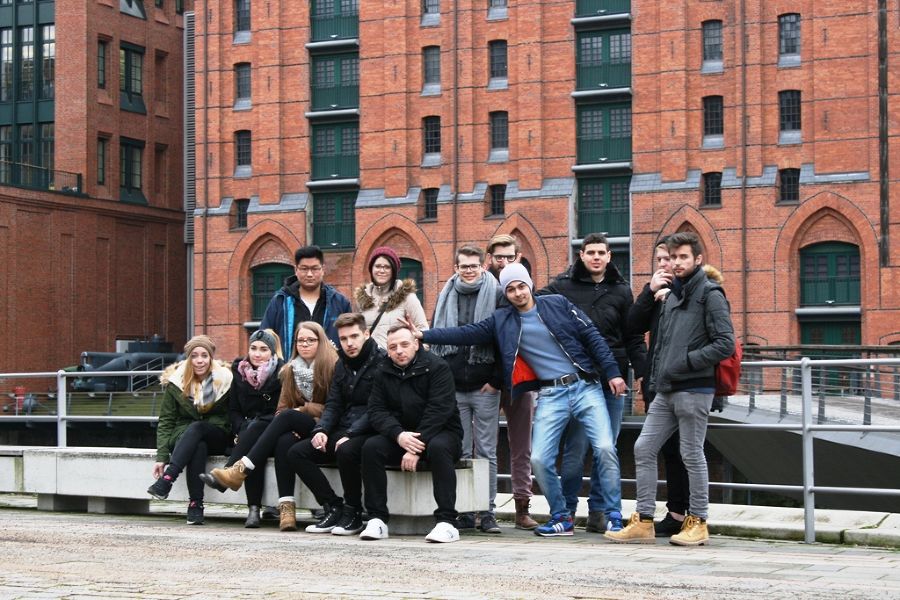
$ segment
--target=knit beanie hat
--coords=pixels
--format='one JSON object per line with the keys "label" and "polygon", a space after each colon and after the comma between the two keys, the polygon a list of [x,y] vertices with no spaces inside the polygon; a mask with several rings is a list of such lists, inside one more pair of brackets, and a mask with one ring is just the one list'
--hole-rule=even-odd
{"label": "knit beanie hat", "polygon": [[199,347],[206,349],[210,356],[214,356],[216,347],[215,344],[211,338],[205,335],[198,335],[191,338],[184,346],[184,356],[188,358],[193,350]]}
{"label": "knit beanie hat", "polygon": [[393,270],[393,276],[396,280],[400,270],[400,259],[397,253],[391,248],[387,246],[382,246],[374,249],[370,257],[368,264],[368,272],[371,274],[374,263],[378,257],[383,257],[390,262]]}
{"label": "knit beanie hat", "polygon": [[520,281],[526,283],[529,287],[533,289],[534,285],[532,280],[525,266],[519,263],[512,263],[503,268],[500,272],[499,277],[500,287],[504,292],[509,284],[515,281]]}
{"label": "knit beanie hat", "polygon": [[261,341],[268,346],[274,356],[277,352],[278,345],[274,336],[266,330],[256,330],[250,337],[248,342],[251,344],[256,341]]}

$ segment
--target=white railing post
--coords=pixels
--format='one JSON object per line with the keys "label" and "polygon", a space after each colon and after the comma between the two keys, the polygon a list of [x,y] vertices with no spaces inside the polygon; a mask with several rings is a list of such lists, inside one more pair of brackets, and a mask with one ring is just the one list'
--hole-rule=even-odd
{"label": "white railing post", "polygon": [[67,445],[67,388],[65,375],[65,371],[59,370],[57,373],[57,446],[64,449]]}
{"label": "white railing post", "polygon": [[815,543],[815,513],[814,474],[813,433],[810,428],[812,421],[812,369],[809,357],[802,357],[801,363],[802,431],[802,462],[803,482],[804,530],[805,543]]}

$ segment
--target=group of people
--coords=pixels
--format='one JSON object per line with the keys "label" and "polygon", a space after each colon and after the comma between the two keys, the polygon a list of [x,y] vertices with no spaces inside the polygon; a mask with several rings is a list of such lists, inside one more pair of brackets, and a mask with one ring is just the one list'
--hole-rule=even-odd
{"label": "group of people", "polygon": [[[514,236],[496,235],[484,251],[470,244],[460,248],[429,325],[412,280],[400,279],[400,258],[391,247],[376,247],[367,262],[370,281],[356,290],[353,303],[324,281],[324,256],[316,246],[300,248],[295,254],[295,273],[272,298],[258,331],[251,334],[248,353],[228,367],[214,360],[215,344],[206,336],[194,336],[185,347],[185,359],[164,372],[165,398],[160,410],[157,459],[149,494],[164,499],[181,472],[187,468],[188,523],[203,523],[203,483],[220,490],[246,488],[249,527],[260,526],[264,468],[268,457],[274,457],[281,530],[296,530],[295,475],[307,486],[323,509],[306,532],[357,535],[368,540],[388,538],[387,467],[415,471],[426,463],[433,474],[436,525],[426,537],[429,542],[458,541],[460,529],[478,528],[487,533],[501,533],[496,519],[498,414],[506,416],[516,526],[546,537],[572,535],[588,447],[592,449],[587,528],[615,542],[646,542],[667,534],[676,545],[707,543],[708,481],[703,443],[715,385],[714,366],[734,351],[734,336],[724,292],[703,270],[703,251],[696,234],[677,232],[656,247],[657,270],[636,300],[613,262],[608,240],[598,233],[586,236],[573,266],[537,291]],[[635,448],[638,494],[637,510],[626,523],[622,516],[620,474],[616,443],[621,424],[628,365],[642,384],[648,416]],[[456,462],[471,457],[489,460],[489,509],[478,513],[456,513]],[[667,462],[668,499],[666,517],[654,524],[658,452],[662,449]],[[533,473],[552,513],[547,523],[538,524],[529,513]],[[225,467],[204,473],[207,456],[232,447]],[[336,493],[319,467],[337,463],[343,494]],[[561,474],[555,467],[564,438]]]}

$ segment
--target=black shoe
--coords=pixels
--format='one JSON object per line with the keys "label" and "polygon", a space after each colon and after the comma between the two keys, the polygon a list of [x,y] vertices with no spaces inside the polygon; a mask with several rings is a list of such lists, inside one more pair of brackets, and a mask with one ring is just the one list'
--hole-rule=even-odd
{"label": "black shoe", "polygon": [[222,484],[209,473],[201,473],[199,477],[207,486],[217,490],[218,491],[224,493],[228,488]]}
{"label": "black shoe", "polygon": [[456,520],[455,527],[457,530],[474,529],[476,526],[476,517],[474,513],[462,513],[458,515]]}
{"label": "black shoe", "polygon": [[272,520],[276,521],[280,520],[280,512],[277,507],[269,506],[263,506],[261,510],[261,518],[264,520]]}
{"label": "black shoe", "polygon": [[491,514],[486,514],[481,517],[480,530],[485,533],[497,534],[501,533],[501,529],[497,523],[495,516]]}
{"label": "black shoe", "polygon": [[248,515],[245,521],[245,528],[259,528],[261,519],[260,510],[259,506],[251,505],[247,507],[249,510]]}
{"label": "black shoe", "polygon": [[160,500],[165,500],[170,493],[173,483],[172,479],[167,479],[165,475],[157,480],[147,490],[148,494]]}
{"label": "black shoe", "polygon": [[342,505],[325,505],[325,516],[315,524],[307,526],[304,530],[308,533],[330,533],[341,519],[343,509]]}
{"label": "black shoe", "polygon": [[672,517],[671,513],[667,513],[664,519],[658,523],[655,524],[655,533],[656,537],[670,537],[679,533],[682,529],[683,521],[680,521]]}
{"label": "black shoe", "polygon": [[202,525],[204,522],[204,506],[201,501],[191,500],[189,503],[187,511],[187,524],[192,525]]}
{"label": "black shoe", "polygon": [[600,533],[605,533],[607,529],[607,519],[605,514],[601,511],[589,511],[589,512],[585,528],[587,532]]}
{"label": "black shoe", "polygon": [[362,511],[358,508],[347,505],[345,505],[343,509],[341,518],[337,525],[331,530],[331,534],[345,536],[354,535],[360,533],[364,528],[362,516]]}

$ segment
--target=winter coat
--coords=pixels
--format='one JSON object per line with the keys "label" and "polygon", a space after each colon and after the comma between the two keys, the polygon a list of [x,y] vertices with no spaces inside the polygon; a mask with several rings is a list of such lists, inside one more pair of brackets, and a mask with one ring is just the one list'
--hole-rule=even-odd
{"label": "winter coat", "polygon": [[[285,357],[291,356],[293,348],[293,340],[295,325],[295,302],[300,302],[298,278],[294,275],[287,278],[283,287],[271,299],[258,329],[272,329],[280,336],[282,344],[282,352]],[[321,324],[336,347],[339,347],[339,340],[334,326],[334,322],[340,314],[351,312],[351,308],[349,300],[332,286],[322,283],[322,289],[325,295],[325,305],[323,318]]]}
{"label": "winter coat", "polygon": [[230,429],[228,414],[229,400],[233,378],[231,369],[221,361],[212,360],[213,378],[216,395],[213,406],[207,411],[201,414],[182,388],[185,368],[191,368],[189,361],[183,360],[170,366],[159,376],[164,392],[160,407],[157,428],[157,448],[156,461],[167,463],[178,440],[187,428],[195,421],[205,421],[229,433]]}
{"label": "winter coat", "polygon": [[455,393],[453,378],[448,365],[443,359],[420,348],[412,362],[404,368],[397,367],[389,357],[381,361],[368,406],[370,424],[378,432],[394,440],[404,431],[413,431],[421,434],[419,439],[427,445],[434,436],[443,431],[449,432],[461,439],[463,434]]}
{"label": "winter coat", "polygon": [[669,293],[661,309],[654,348],[655,353],[651,374],[651,386],[658,392],[675,392],[688,389],[715,388],[715,365],[733,354],[735,347],[735,337],[730,315],[730,307],[720,286],[709,281],[704,269],[696,269],[692,275],[685,281],[680,298],[673,292]]}
{"label": "winter coat", "polygon": [[[617,363],[607,344],[585,313],[560,294],[534,297],[539,317],[573,363],[573,368],[585,374],[597,373],[606,380],[621,376]],[[521,337],[521,316],[515,307],[509,305],[498,309],[487,319],[462,327],[433,329],[423,332],[422,342],[438,344],[482,344],[495,342],[499,350],[503,364],[505,385],[516,398],[523,392],[539,389],[540,384],[535,373],[518,354]]]}
{"label": "winter coat", "polygon": [[229,403],[229,417],[233,435],[237,435],[246,424],[255,419],[271,421],[274,416],[281,392],[281,383],[278,374],[284,363],[279,358],[273,372],[269,374],[261,389],[255,389],[239,374],[238,367],[243,358],[237,358],[232,365],[233,382]]}
{"label": "winter coat", "polygon": [[370,283],[357,287],[354,298],[356,310],[364,315],[367,326],[370,330],[370,335],[380,347],[385,348],[386,344],[387,333],[391,326],[397,323],[399,318],[404,318],[408,315],[410,320],[421,330],[428,329],[428,324],[424,310],[416,294],[416,283],[413,279],[395,280],[394,288],[385,301],[385,311],[376,327],[372,330],[372,326],[381,310],[382,304],[374,298],[374,284]]}
{"label": "winter coat", "polygon": [[337,431],[343,431],[348,438],[372,432],[367,407],[381,362],[386,356],[386,352],[372,342],[368,357],[355,374],[345,363],[345,356],[342,350],[338,353],[341,358],[335,366],[335,370],[322,416],[312,433],[323,432],[330,435]]}
{"label": "winter coat", "polygon": [[615,265],[610,262],[607,266],[603,281],[597,284],[593,280],[579,257],[567,271],[557,276],[549,285],[537,292],[537,295],[550,294],[561,294],[587,314],[606,341],[616,359],[621,373],[626,374],[629,361],[634,369],[635,378],[642,378],[646,372],[647,349],[641,334],[628,333],[626,325],[629,310],[633,303],[633,298],[630,286],[624,279]]}

